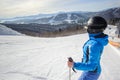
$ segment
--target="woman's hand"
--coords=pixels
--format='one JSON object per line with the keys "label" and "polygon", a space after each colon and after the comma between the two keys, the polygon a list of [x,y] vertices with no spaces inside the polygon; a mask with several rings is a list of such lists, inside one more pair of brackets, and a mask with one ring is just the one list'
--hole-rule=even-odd
{"label": "woman's hand", "polygon": [[68,67],[71,68],[73,67],[74,62],[67,61]]}

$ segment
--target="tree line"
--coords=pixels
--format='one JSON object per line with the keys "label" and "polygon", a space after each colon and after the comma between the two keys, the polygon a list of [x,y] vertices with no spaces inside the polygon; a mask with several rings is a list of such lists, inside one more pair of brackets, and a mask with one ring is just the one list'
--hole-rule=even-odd
{"label": "tree line", "polygon": [[84,32],[85,32],[83,25],[77,24],[60,24],[56,25],[44,24],[39,24],[34,23],[30,24],[1,24],[6,26],[8,26],[6,27],[12,28],[12,29],[24,34],[32,36],[53,36],[57,34],[62,34],[68,32],[68,33],[72,31],[75,31],[80,30],[82,34]]}

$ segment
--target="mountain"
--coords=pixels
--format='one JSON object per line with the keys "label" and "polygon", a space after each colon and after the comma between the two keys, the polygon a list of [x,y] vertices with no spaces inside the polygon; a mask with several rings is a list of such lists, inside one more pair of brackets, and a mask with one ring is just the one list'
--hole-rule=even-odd
{"label": "mountain", "polygon": [[54,15],[55,14],[39,14],[37,15],[33,15],[27,16],[17,17],[5,19],[0,19],[0,22],[3,23],[19,23],[17,24],[21,23],[25,23],[23,22],[28,23],[37,19],[46,18],[47,18]]}
{"label": "mountain", "polygon": [[79,23],[83,22],[81,23],[86,22],[87,19],[88,21],[88,16],[86,16],[90,13],[78,12],[69,12],[63,13],[62,11],[62,13],[48,14],[36,15],[32,16],[20,17],[13,18],[4,20],[1,20],[1,23],[6,23],[21,24],[27,24],[31,23],[46,24],[56,24],[71,23]]}
{"label": "mountain", "polygon": [[116,18],[120,18],[120,7],[116,7],[118,8],[113,8],[101,11],[96,13],[96,15],[102,16],[103,17],[107,20],[108,20]]}
{"label": "mountain", "polygon": [[113,8],[97,12],[83,12],[79,11],[75,12],[63,12],[51,14],[41,14],[29,16],[19,17],[14,18],[6,19],[0,21],[2,23],[7,23],[22,24],[36,23],[41,24],[55,24],[53,25],[68,23],[74,24],[75,23],[82,24],[86,23],[89,18],[93,16],[98,15],[104,17],[107,21],[111,20],[109,19],[120,18],[120,7],[116,7],[118,8]]}
{"label": "mountain", "polygon": [[20,35],[22,34],[18,32],[13,30],[12,29],[7,27],[3,25],[0,25],[0,35]]}

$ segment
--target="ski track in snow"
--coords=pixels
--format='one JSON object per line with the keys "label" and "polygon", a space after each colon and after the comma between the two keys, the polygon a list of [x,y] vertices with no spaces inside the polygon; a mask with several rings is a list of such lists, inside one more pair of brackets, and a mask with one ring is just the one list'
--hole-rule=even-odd
{"label": "ski track in snow", "polygon": [[[82,34],[78,35],[75,35],[66,37],[50,38],[41,38],[25,36],[0,36],[0,80],[69,80],[69,69],[67,66],[66,61],[67,63],[67,58],[71,56],[75,61],[81,61],[82,55],[82,47],[85,41],[88,39],[87,34]],[[119,74],[120,76],[120,70],[118,66],[120,66],[119,59],[120,61],[120,55],[117,54],[120,53],[111,46],[109,45],[105,47],[105,50],[102,56],[101,64],[102,66],[102,73],[99,80],[120,80]],[[82,71],[77,71],[77,73],[74,73],[72,70],[72,80],[77,80],[80,75]]]}
{"label": "ski track in snow", "polygon": [[31,77],[31,78],[41,80],[47,80],[47,78],[45,77],[35,76],[31,74],[23,72],[8,72],[4,74],[20,74]]}

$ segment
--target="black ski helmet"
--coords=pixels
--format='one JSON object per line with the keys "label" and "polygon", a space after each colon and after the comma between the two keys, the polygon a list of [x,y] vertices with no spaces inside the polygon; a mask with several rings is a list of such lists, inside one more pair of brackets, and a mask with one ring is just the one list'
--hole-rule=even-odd
{"label": "black ski helmet", "polygon": [[95,17],[91,17],[88,21],[87,25],[87,29],[88,33],[96,33],[103,32],[107,26],[107,23],[105,19],[99,16],[93,16]]}

